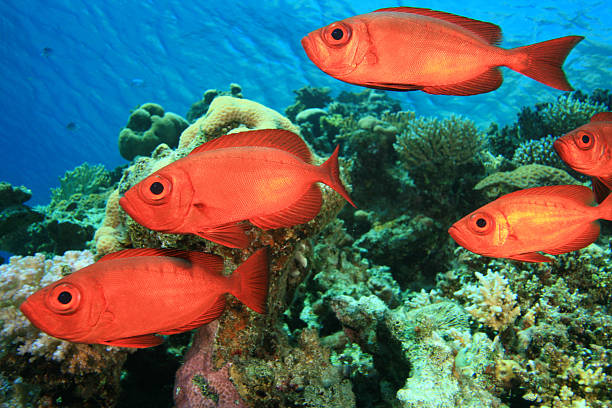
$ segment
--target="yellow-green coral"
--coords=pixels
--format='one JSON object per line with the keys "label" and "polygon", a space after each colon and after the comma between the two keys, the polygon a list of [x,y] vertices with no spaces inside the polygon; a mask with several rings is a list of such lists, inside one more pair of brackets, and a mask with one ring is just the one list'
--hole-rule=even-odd
{"label": "yellow-green coral", "polygon": [[490,175],[479,182],[474,188],[476,190],[483,190],[486,196],[491,199],[518,190],[533,187],[551,185],[574,184],[582,184],[565,171],[554,167],[536,164],[529,165],[521,166],[514,170],[509,172],[497,172]]}
{"label": "yellow-green coral", "polygon": [[179,148],[188,147],[193,148],[205,142],[235,130],[235,132],[251,129],[285,129],[299,134],[299,129],[286,118],[277,112],[258,103],[247,99],[241,99],[228,96],[218,96],[212,102],[206,114],[191,125],[181,134]]}

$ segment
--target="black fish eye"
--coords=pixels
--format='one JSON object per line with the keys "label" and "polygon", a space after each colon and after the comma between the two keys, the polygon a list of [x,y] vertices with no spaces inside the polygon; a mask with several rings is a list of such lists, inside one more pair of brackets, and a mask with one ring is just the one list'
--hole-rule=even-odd
{"label": "black fish eye", "polygon": [[64,304],[68,304],[72,299],[72,295],[69,292],[65,291],[64,291],[60,293],[57,298],[60,303],[66,305]]}
{"label": "black fish eye", "polygon": [[155,182],[151,184],[150,189],[151,193],[155,194],[153,195],[158,195],[162,193],[164,191],[164,187],[162,183],[158,182]]}
{"label": "black fish eye", "polygon": [[590,141],[590,139],[588,135],[584,134],[583,134],[581,139],[584,144],[588,144]]}
{"label": "black fish eye", "polygon": [[337,41],[343,38],[343,31],[339,28],[337,28],[333,30],[331,34],[332,38]]}
{"label": "black fish eye", "polygon": [[480,228],[484,228],[487,224],[486,220],[484,218],[480,218],[476,221],[476,225]]}

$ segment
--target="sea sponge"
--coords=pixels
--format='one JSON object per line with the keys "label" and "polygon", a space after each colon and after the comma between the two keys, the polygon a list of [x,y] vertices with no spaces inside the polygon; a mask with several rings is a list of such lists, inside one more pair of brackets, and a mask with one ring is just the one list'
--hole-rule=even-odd
{"label": "sea sponge", "polygon": [[138,155],[147,156],[161,143],[165,143],[173,147],[177,147],[179,135],[188,127],[188,122],[180,116],[170,112],[165,113],[161,106],[153,103],[147,103],[135,110],[131,115],[126,126],[119,134],[119,149],[121,156],[128,160],[131,160]]}
{"label": "sea sponge", "polygon": [[580,182],[569,175],[566,171],[553,167],[535,164],[521,166],[514,170],[509,172],[497,172],[488,176],[475,185],[474,190],[482,190],[487,197],[492,199],[517,190],[534,187],[550,185],[575,184],[581,184]]}
{"label": "sea sponge", "polygon": [[218,96],[211,103],[207,113],[182,132],[178,146],[180,148],[188,147],[193,148],[207,141],[227,133],[231,130],[238,132],[251,129],[284,129],[299,134],[299,129],[286,118],[279,113],[256,102],[246,99],[241,99],[228,96]]}

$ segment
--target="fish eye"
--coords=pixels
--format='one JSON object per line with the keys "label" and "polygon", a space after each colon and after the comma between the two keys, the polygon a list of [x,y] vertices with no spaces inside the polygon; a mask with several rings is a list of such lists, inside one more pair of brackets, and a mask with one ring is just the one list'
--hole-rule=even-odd
{"label": "fish eye", "polygon": [[65,282],[57,285],[51,289],[47,296],[46,302],[48,307],[53,311],[60,314],[72,314],[77,310],[81,299],[81,293],[79,288],[70,283]]}
{"label": "fish eye", "polygon": [[153,182],[150,187],[150,191],[155,195],[159,195],[160,194],[164,191],[164,187],[162,183],[158,182]]}
{"label": "fish eye", "polygon": [[486,234],[490,232],[494,229],[495,223],[493,217],[487,213],[481,212],[474,214],[470,216],[468,223],[471,230],[477,234],[482,235]]}
{"label": "fish eye", "polygon": [[154,175],[142,181],[139,189],[139,193],[143,200],[149,204],[158,205],[164,204],[172,189],[172,184],[170,180],[160,175]]}
{"label": "fish eye", "polygon": [[593,145],[594,141],[594,139],[589,133],[583,132],[579,132],[575,135],[574,140],[578,148],[582,150],[586,150],[590,149]]}
{"label": "fish eye", "polygon": [[72,296],[69,292],[65,291],[62,291],[58,296],[58,301],[62,304],[67,304],[72,300]]}
{"label": "fish eye", "polygon": [[328,45],[333,46],[342,46],[346,44],[350,39],[351,35],[351,31],[350,27],[346,24],[342,22],[335,22],[326,27],[325,31],[323,33],[323,39]]}

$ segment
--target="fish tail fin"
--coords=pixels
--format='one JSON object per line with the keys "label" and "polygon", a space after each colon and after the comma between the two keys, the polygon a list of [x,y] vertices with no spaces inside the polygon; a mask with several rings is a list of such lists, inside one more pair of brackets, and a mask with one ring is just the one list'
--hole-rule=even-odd
{"label": "fish tail fin", "polygon": [[332,154],[320,167],[321,169],[327,176],[323,182],[328,185],[337,192],[350,203],[353,207],[357,208],[351,199],[348,193],[340,178],[339,171],[338,155],[339,153],[339,146],[337,146]]}
{"label": "fish tail fin", "polygon": [[569,83],[562,68],[562,66],[567,56],[574,46],[585,38],[582,36],[568,36],[512,49],[511,52],[526,55],[526,59],[520,64],[508,66],[518,72],[535,80],[557,89],[565,91],[574,91]]}
{"label": "fish tail fin", "polygon": [[265,248],[259,250],[252,255],[234,271],[230,278],[231,282],[231,288],[230,293],[243,303],[248,307],[258,313],[265,313],[268,288],[268,260],[267,251]]}
{"label": "fish tail fin", "polygon": [[608,220],[612,220],[612,194],[610,194],[598,205],[599,213],[599,218],[602,219]]}

